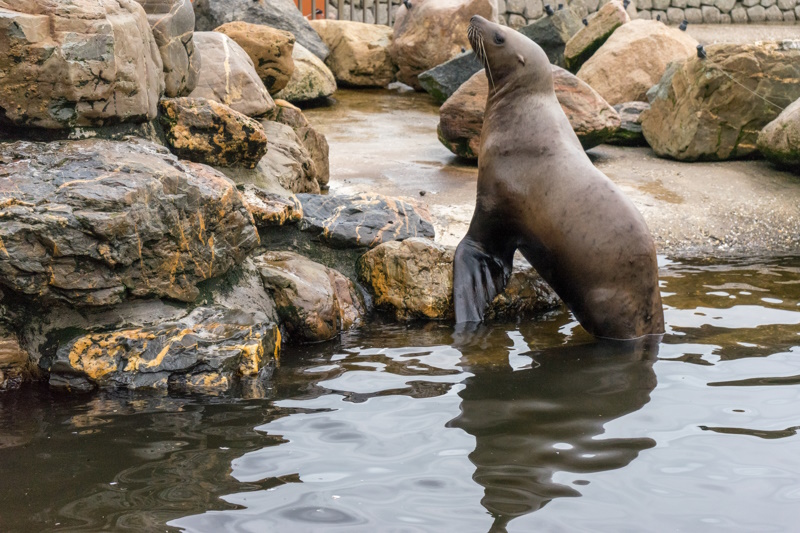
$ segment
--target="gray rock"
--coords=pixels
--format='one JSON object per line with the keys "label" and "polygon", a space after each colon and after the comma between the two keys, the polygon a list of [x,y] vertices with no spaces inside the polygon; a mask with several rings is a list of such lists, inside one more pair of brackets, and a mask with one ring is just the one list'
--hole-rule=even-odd
{"label": "gray rock", "polygon": [[796,22],[796,17],[794,12],[792,11],[786,11],[784,12],[783,13],[783,18],[784,22],[792,23]]}
{"label": "gray rock", "polygon": [[339,272],[293,252],[281,251],[271,251],[253,259],[261,275],[264,286],[273,299],[284,331],[292,342],[317,342],[331,339],[360,321],[366,310],[361,295],[352,282]]}
{"label": "gray rock", "polygon": [[713,6],[703,6],[701,10],[702,12],[703,22],[707,24],[720,24],[720,10]]}
{"label": "gray rock", "polygon": [[339,248],[371,248],[388,241],[403,240],[413,237],[421,237],[434,238],[435,232],[428,215],[406,201],[377,194],[365,194],[354,196],[327,196],[304,194],[298,194],[297,198],[301,203],[304,215],[299,226],[302,231],[311,233],[321,242],[329,246]]}
{"label": "gray rock", "polygon": [[652,18],[651,13],[648,11],[643,11],[639,10],[637,14],[637,19],[642,20],[651,20]]}
{"label": "gray rock", "polygon": [[650,108],[650,104],[643,102],[628,102],[613,106],[615,110],[620,115],[621,124],[619,129],[607,143],[616,145],[627,146],[646,146],[647,143],[642,132],[641,121],[641,113]]}
{"label": "gray rock", "polygon": [[740,6],[737,6],[731,10],[730,14],[732,19],[732,22],[736,24],[742,24],[747,23],[748,17],[746,9]]}
{"label": "gray rock", "polygon": [[136,0],[144,8],[163,62],[166,89],[164,94],[169,97],[178,97],[190,94],[196,86],[201,62],[200,55],[195,51],[193,39],[195,20],[194,11],[190,0]]}
{"label": "gray rock", "polygon": [[566,44],[583,26],[580,16],[570,7],[565,7],[564,9],[556,11],[553,16],[547,16],[519,29],[521,33],[536,42],[546,53],[550,62],[563,68],[565,66],[564,59],[564,51]]}
{"label": "gray rock", "polygon": [[670,23],[675,24],[680,24],[686,17],[684,10],[672,7],[667,10],[667,19]]}
{"label": "gray rock", "polygon": [[718,8],[722,13],[730,13],[736,4],[736,0],[715,0],[714,6]]}
{"label": "gray rock", "polygon": [[164,92],[164,77],[162,60],[144,11],[137,3],[111,0],[73,0],[69,2],[14,0],[12,9],[3,9],[0,18],[0,121],[4,125],[57,129],[76,127],[99,127],[122,122],[145,122],[156,118],[159,97]]}
{"label": "gray rock", "polygon": [[747,8],[748,7],[757,6],[760,2],[760,0],[742,0],[742,5]]}
{"label": "gray rock", "polygon": [[771,161],[779,165],[787,167],[796,171],[800,169],[800,100],[797,100],[786,108],[777,118],[765,126],[758,135],[757,145],[760,152]]}
{"label": "gray rock", "polygon": [[687,8],[685,11],[685,18],[689,23],[694,24],[699,24],[703,23],[703,14],[700,8]]}
{"label": "gray rock", "polygon": [[669,0],[652,0],[653,9],[656,10],[662,11],[666,11],[670,6],[671,8],[671,1]]}
{"label": "gray rock", "polygon": [[195,0],[194,5],[196,20],[196,29],[200,31],[210,31],[225,23],[236,21],[242,21],[257,24],[262,24],[291,32],[295,37],[297,41],[319,58],[324,61],[329,54],[329,49],[303,16],[292,0],[274,0],[254,2],[250,0]]}
{"label": "gray rock", "polygon": [[197,308],[190,314],[176,322],[169,322],[155,326],[122,329],[108,332],[83,335],[58,348],[56,358],[50,369],[50,388],[71,392],[83,392],[97,388],[150,388],[212,393],[227,392],[241,380],[256,379],[263,375],[280,350],[280,336],[276,326],[261,313],[236,310],[216,306]]}
{"label": "gray rock", "polygon": [[729,13],[724,13],[720,15],[720,24],[731,24],[732,22],[732,18]]}
{"label": "gray rock", "polygon": [[750,22],[756,22],[754,23],[764,22],[766,19],[766,11],[764,7],[759,5],[757,5],[747,9],[748,18]]}
{"label": "gray rock", "polygon": [[[755,150],[758,133],[763,127],[777,117],[781,109],[800,98],[800,85],[794,81],[800,77],[800,48],[790,43],[765,42],[752,44],[719,44],[706,46],[708,59],[690,58],[679,64],[674,64],[649,93],[651,108],[642,114],[642,128],[648,143],[658,155],[685,161],[708,160],[725,160],[750,156]],[[758,80],[757,93],[745,88],[740,80]]]}
{"label": "gray rock", "polygon": [[238,44],[225,34],[217,32],[198,32],[194,34],[195,46],[203,58],[197,86],[190,96],[194,98],[204,98],[224,104],[239,112],[249,116],[260,116],[274,108],[275,104],[255,69],[253,62],[247,54]]}
{"label": "gray rock", "polygon": [[779,22],[783,21],[783,14],[777,5],[772,5],[766,10],[765,15],[768,22]]}
{"label": "gray rock", "polygon": [[776,0],[760,0],[760,5],[766,8],[768,8],[774,5],[776,5]]}
{"label": "gray rock", "polygon": [[652,0],[638,0],[637,5],[637,9],[641,10],[639,11],[646,10],[650,10],[653,8],[653,4]]}
{"label": "gray rock", "polygon": [[796,0],[777,0],[777,4],[779,8],[783,11],[788,11],[793,10],[796,4],[797,4]]}
{"label": "gray rock", "polygon": [[417,77],[422,88],[431,95],[437,103],[442,104],[465,82],[476,72],[483,68],[473,51],[468,51],[434,68],[424,72]]}
{"label": "gray rock", "polygon": [[687,0],[672,0],[670,5],[674,8],[684,9],[687,5]]}
{"label": "gray rock", "polygon": [[698,8],[702,5],[701,4],[700,0],[688,0],[687,3],[687,7],[691,7]]}
{"label": "gray rock", "polygon": [[301,103],[311,101],[330,96],[337,90],[337,83],[334,75],[324,62],[300,44],[296,43],[292,53],[295,68],[287,86],[274,95],[276,99],[282,99],[294,103]]}
{"label": "gray rock", "polygon": [[199,292],[198,282],[223,274],[240,262],[258,243],[258,233],[232,182],[206,166],[179,160],[165,148],[134,139],[124,142],[93,140],[47,143],[0,143],[0,187],[3,196],[0,238],[4,246],[0,262],[0,284],[30,299],[42,301],[64,301],[77,306],[112,305],[130,297],[167,297],[186,302],[194,301]]}
{"label": "gray rock", "polygon": [[264,119],[261,123],[267,136],[268,151],[254,169],[238,167],[215,167],[239,185],[252,184],[274,193],[285,195],[287,191],[298,192],[320,193],[320,185],[317,178],[318,172],[314,161],[295,131],[291,126]]}

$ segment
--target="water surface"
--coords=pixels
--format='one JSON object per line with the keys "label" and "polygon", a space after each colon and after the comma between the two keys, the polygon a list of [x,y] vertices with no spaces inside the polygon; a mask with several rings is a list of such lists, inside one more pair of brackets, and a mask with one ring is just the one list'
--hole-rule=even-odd
{"label": "water surface", "polygon": [[455,332],[451,324],[430,323],[401,326],[375,322],[354,330],[335,342],[284,350],[266,399],[192,397],[123,392],[64,398],[35,387],[0,396],[0,531],[355,531],[462,532],[513,531],[615,532],[636,531],[793,531],[800,507],[800,358],[800,257],[771,260],[662,262],[661,276],[668,329],[662,343],[596,344],[562,311],[521,323],[497,324],[474,331]]}

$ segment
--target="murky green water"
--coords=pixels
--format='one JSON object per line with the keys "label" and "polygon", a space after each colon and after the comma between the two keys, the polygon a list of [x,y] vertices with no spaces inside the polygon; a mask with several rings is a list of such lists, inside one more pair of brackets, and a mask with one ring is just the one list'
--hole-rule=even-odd
{"label": "murky green water", "polygon": [[660,346],[592,344],[564,311],[537,322],[499,325],[457,335],[448,324],[368,325],[335,342],[285,351],[267,400],[185,397],[122,393],[60,398],[38,388],[0,396],[0,531],[189,531],[202,532],[321,531],[474,532],[501,531],[628,532],[657,531],[796,531],[800,508],[800,270],[800,258],[727,263],[663,261],[661,276],[669,330]]}

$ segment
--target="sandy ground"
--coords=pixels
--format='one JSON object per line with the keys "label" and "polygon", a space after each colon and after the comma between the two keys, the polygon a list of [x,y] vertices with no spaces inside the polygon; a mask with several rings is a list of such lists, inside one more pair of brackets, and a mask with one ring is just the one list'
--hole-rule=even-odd
{"label": "sandy ground", "polygon": [[[589,151],[592,161],[627,193],[643,214],[654,236],[660,252],[675,256],[713,255],[780,255],[800,253],[800,177],[777,169],[763,160],[710,163],[684,163],[657,158],[650,148],[628,148],[602,145]],[[331,191],[342,194],[372,192],[411,198],[426,206],[434,217],[439,242],[455,246],[466,231],[474,208],[477,167],[456,158],[439,143],[437,138],[438,108],[426,94],[379,90],[353,91],[337,91],[335,106],[306,110],[310,121],[327,137],[330,145]],[[690,33],[703,42],[746,41],[800,37],[800,26],[697,26],[690,26]]]}

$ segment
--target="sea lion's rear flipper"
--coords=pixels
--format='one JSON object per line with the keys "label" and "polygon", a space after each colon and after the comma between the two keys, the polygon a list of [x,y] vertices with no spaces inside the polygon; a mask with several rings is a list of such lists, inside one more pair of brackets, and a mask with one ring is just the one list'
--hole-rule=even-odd
{"label": "sea lion's rear flipper", "polygon": [[503,291],[511,270],[510,261],[507,266],[501,258],[486,253],[481,245],[466,236],[456,249],[454,260],[454,299],[456,323],[471,322],[482,322],[485,310],[498,293]]}

